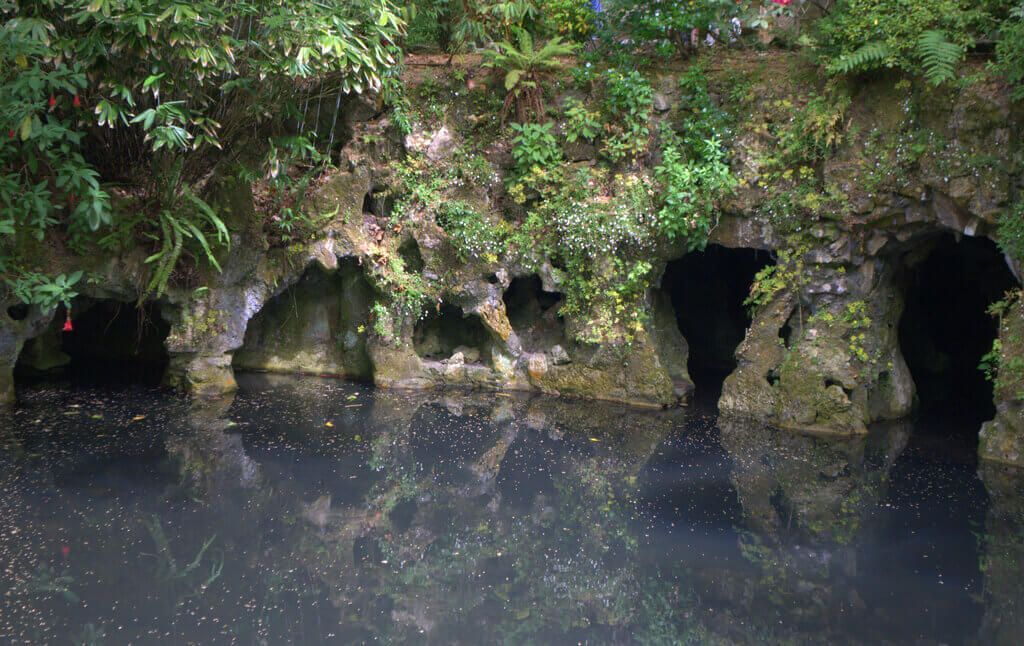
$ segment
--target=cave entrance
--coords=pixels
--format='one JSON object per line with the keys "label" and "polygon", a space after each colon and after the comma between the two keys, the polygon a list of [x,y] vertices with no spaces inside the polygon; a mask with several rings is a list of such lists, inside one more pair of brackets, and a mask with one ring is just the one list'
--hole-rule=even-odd
{"label": "cave entrance", "polygon": [[464,315],[459,307],[444,303],[440,309],[430,314],[418,322],[414,331],[414,350],[423,359],[439,361],[448,359],[457,353],[462,353],[465,364],[489,364],[491,357],[491,335],[477,314]]}
{"label": "cave entrance", "polygon": [[997,246],[989,239],[966,237],[958,241],[951,233],[932,239],[927,247],[914,250],[905,256],[903,282],[905,297],[905,308],[899,324],[900,347],[916,386],[920,420],[930,422],[921,428],[945,429],[946,435],[955,431],[976,444],[978,426],[995,415],[992,386],[979,369],[981,358],[990,350],[998,332],[996,320],[987,314],[987,307],[1016,286],[1016,282]]}
{"label": "cave entrance", "polygon": [[717,401],[725,378],[736,368],[735,352],[751,322],[749,313],[743,304],[748,295],[756,273],[773,262],[767,251],[745,248],[729,248],[712,244],[702,251],[693,252],[668,264],[662,282],[662,287],[670,296],[679,328],[689,347],[688,371],[695,386],[695,401],[712,404]]}
{"label": "cave entrance", "polygon": [[519,340],[523,350],[527,352],[545,352],[558,345],[565,349],[567,344],[564,321],[558,312],[562,301],[560,294],[544,291],[540,278],[535,275],[514,278],[504,294],[503,299],[509,321]]}
{"label": "cave entrance", "polygon": [[233,355],[233,367],[239,370],[254,370],[275,372],[329,374],[357,381],[373,381],[373,367],[367,346],[370,310],[375,298],[374,290],[356,260],[348,258],[339,262],[337,269],[329,272],[316,265],[306,270],[297,282],[269,301],[248,324],[242,348]]}
{"label": "cave entrance", "polygon": [[66,315],[65,307],[59,307],[50,326],[39,336],[28,341],[20,354],[16,370],[23,376],[42,376],[60,372],[79,382],[156,385],[161,382],[170,358],[163,344],[171,328],[161,315],[159,305],[150,302],[140,306],[120,301],[80,297],[73,302],[73,331],[63,331]]}

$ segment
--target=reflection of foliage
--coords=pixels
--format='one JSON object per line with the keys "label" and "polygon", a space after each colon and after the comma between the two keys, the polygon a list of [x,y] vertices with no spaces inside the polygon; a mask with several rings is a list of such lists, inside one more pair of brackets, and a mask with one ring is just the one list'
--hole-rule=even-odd
{"label": "reflection of foliage", "polygon": [[669,589],[664,586],[646,586],[640,594],[639,613],[642,619],[634,636],[635,641],[643,646],[659,646],[667,644],[705,644],[714,643],[710,634],[701,624],[688,621],[681,624],[679,610],[688,606],[687,599],[682,598],[678,589]]}
{"label": "reflection of foliage", "polygon": [[77,646],[102,646],[106,637],[105,631],[92,623],[87,623],[79,634],[73,638],[73,643]]}
{"label": "reflection of foliage", "polygon": [[154,556],[157,562],[156,573],[157,580],[174,588],[181,587],[187,591],[176,599],[178,606],[187,599],[200,596],[220,577],[224,566],[223,556],[209,559],[210,563],[208,573],[200,570],[207,552],[216,540],[216,534],[205,541],[192,561],[182,567],[176,560],[159,518],[154,515],[150,519],[142,521],[154,542],[157,552]]}
{"label": "reflection of foliage", "polygon": [[[332,590],[348,602],[347,620],[366,627],[383,641],[401,641],[420,638],[425,630],[438,642],[468,630],[480,630],[480,641],[519,643],[555,640],[575,633],[653,626],[645,643],[666,643],[658,638],[690,634],[670,631],[679,618],[674,612],[656,619],[646,614],[670,611],[678,591],[664,590],[661,581],[646,581],[638,565],[638,539],[630,524],[636,485],[631,450],[592,453],[578,446],[551,473],[553,487],[536,494],[524,507],[513,507],[492,489],[497,477],[487,468],[482,476],[479,462],[492,460],[496,448],[503,456],[510,440],[503,434],[489,450],[480,449],[459,471],[441,478],[428,466],[419,464],[402,433],[384,432],[373,438],[371,468],[384,476],[368,492],[366,508],[337,512],[342,522],[325,533],[308,533],[303,550]],[[411,524],[396,527],[390,517],[397,503],[414,500]],[[391,621],[374,620],[382,598],[391,606]]]}
{"label": "reflection of foliage", "polygon": [[69,588],[74,582],[74,578],[66,573],[58,573],[50,564],[40,563],[26,588],[27,593],[42,596],[60,596],[72,603],[79,603],[79,597]]}

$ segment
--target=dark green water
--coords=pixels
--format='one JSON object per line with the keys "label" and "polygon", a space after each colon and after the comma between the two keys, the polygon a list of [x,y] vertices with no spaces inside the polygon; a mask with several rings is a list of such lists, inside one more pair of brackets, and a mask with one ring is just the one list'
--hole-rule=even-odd
{"label": "dark green water", "polygon": [[237,398],[213,407],[194,407],[167,393],[139,388],[38,385],[22,390],[22,406],[0,422],[0,643],[321,643],[846,644],[1015,644],[1024,642],[1024,495],[1018,475],[987,467],[980,475],[963,444],[909,424],[878,428],[866,439],[839,441],[781,433],[684,411],[639,411],[601,404],[514,396],[388,392],[327,380],[246,376]]}

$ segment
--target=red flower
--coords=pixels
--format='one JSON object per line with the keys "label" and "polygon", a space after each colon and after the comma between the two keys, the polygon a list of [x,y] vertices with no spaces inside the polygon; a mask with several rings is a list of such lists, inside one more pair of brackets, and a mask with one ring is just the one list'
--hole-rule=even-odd
{"label": "red flower", "polygon": [[73,331],[73,325],[70,312],[69,310],[66,320],[62,329],[65,333]]}
{"label": "red flower", "polygon": [[57,98],[53,95],[51,95],[48,101],[48,104],[50,108],[51,108],[55,107],[57,103]]}
{"label": "red flower", "polygon": [[62,545],[60,548],[61,553],[63,557],[63,558],[67,559],[70,553],[70,547],[67,545]]}
{"label": "red flower", "polygon": [[783,6],[787,6],[791,4],[792,0],[772,0],[773,3]]}
{"label": "red flower", "polygon": [[73,96],[73,100],[72,103],[75,108],[77,108],[81,107],[81,102],[79,97],[77,94]]}
{"label": "red flower", "polygon": [[15,131],[12,129],[8,131],[8,134],[9,138],[14,138],[16,135]]}

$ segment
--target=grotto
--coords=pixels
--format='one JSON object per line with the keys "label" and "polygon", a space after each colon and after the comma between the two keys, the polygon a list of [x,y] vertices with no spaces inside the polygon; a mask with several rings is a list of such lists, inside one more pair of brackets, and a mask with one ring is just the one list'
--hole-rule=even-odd
{"label": "grotto", "polygon": [[734,355],[737,347],[744,338],[751,321],[749,309],[744,304],[758,271],[772,263],[771,254],[765,251],[747,248],[732,248],[710,243],[704,250],[694,251],[668,263],[660,288],[670,296],[679,329],[689,348],[688,370],[696,387],[695,396],[706,402],[717,402],[724,379],[737,367]]}
{"label": "grotto", "polygon": [[233,354],[232,364],[238,370],[257,370],[277,372],[299,372],[335,375],[354,380],[373,381],[373,364],[366,347],[366,336],[374,290],[355,260],[346,259],[339,262],[336,269],[328,271],[317,265],[309,267],[295,283],[267,302],[248,323],[242,347]]}
{"label": "grotto", "polygon": [[0,5],[0,372],[0,643],[857,644],[1024,644],[1024,164],[1024,15],[1017,1],[773,0],[606,0],[249,2],[25,2]]}
{"label": "grotto", "polygon": [[15,374],[39,377],[59,373],[78,381],[90,381],[128,384],[138,382],[152,385],[161,383],[170,358],[164,346],[170,327],[161,315],[160,304],[153,303],[139,304],[114,300],[81,297],[73,300],[70,317],[65,307],[59,307],[52,321],[41,335],[28,341],[19,356]]}
{"label": "grotto", "polygon": [[979,367],[985,355],[990,352],[999,333],[997,318],[988,312],[989,307],[1019,285],[998,247],[990,239],[945,233],[928,237],[902,256],[903,273],[898,279],[904,295],[904,306],[898,329],[899,347],[911,373],[916,389],[916,412],[922,419],[961,429],[976,438],[976,429],[995,415],[992,383]]}

